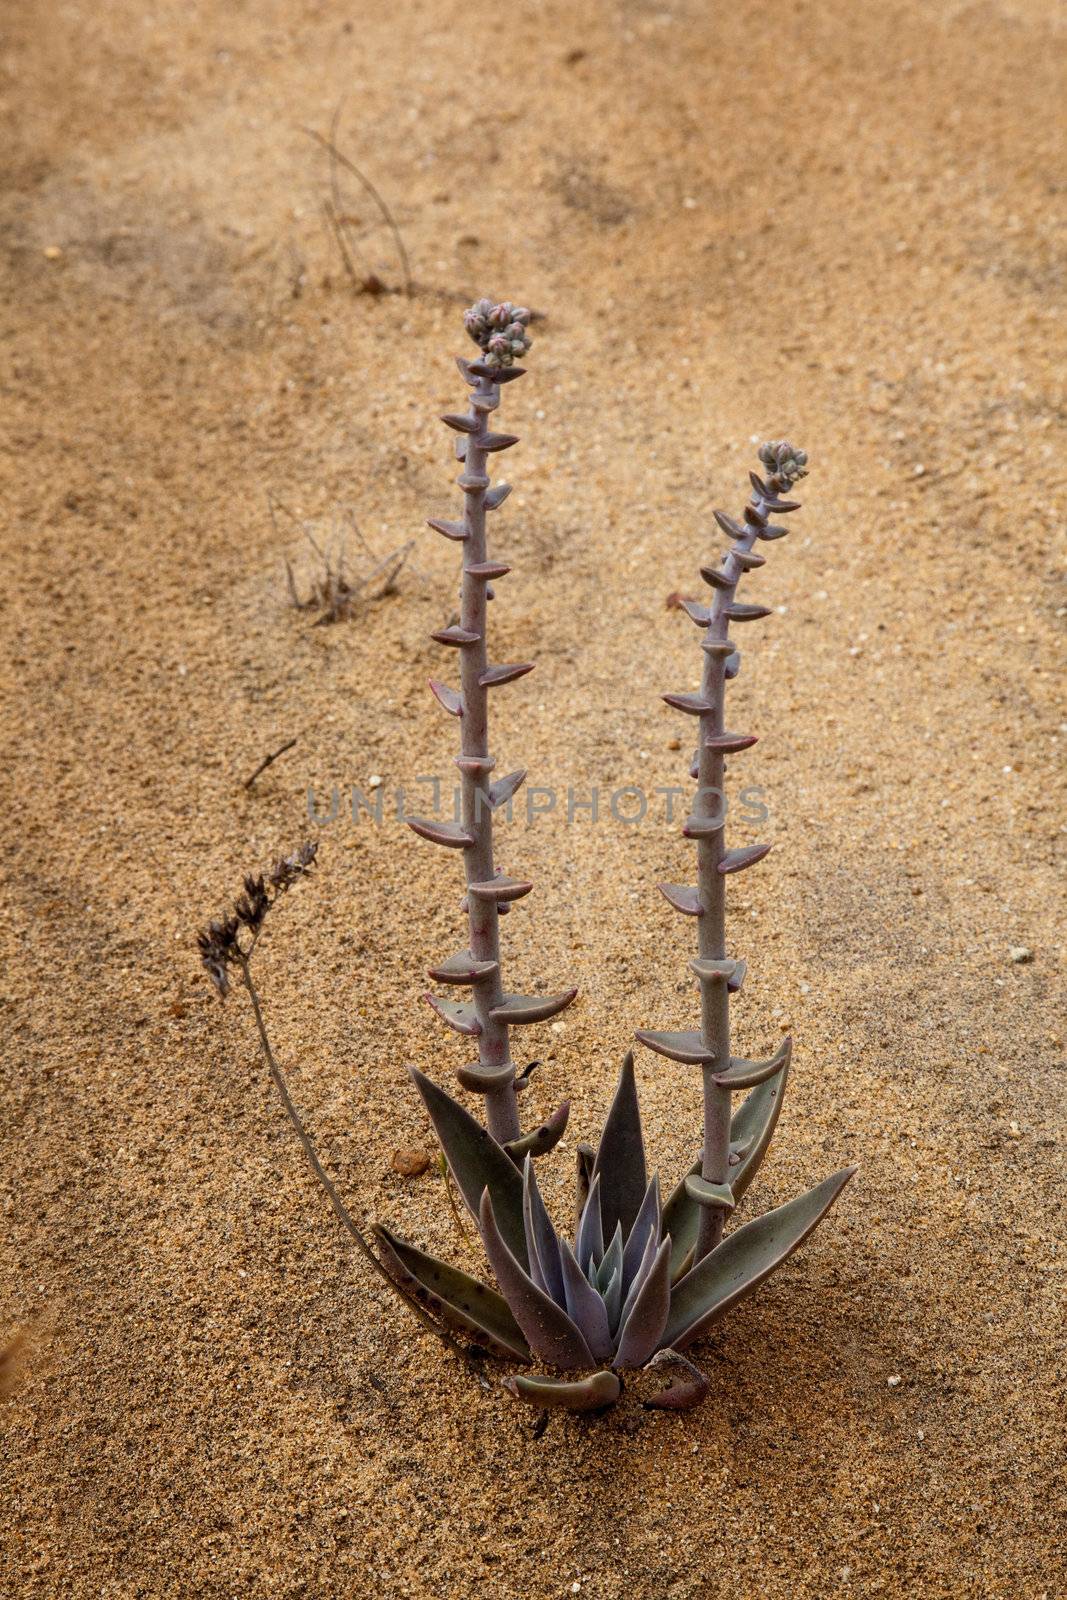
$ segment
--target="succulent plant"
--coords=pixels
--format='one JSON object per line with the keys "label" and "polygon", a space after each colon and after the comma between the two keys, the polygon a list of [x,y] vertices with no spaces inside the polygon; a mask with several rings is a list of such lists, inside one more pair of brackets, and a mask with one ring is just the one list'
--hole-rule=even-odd
{"label": "succulent plant", "polygon": [[[490,580],[508,570],[486,552],[485,512],[503,502],[508,486],[490,487],[485,457],[517,441],[488,431],[486,419],[499,403],[499,385],[521,375],[513,358],[527,349],[526,314],[481,300],[467,313],[466,326],[486,355],[458,365],[472,391],[469,412],[443,418],[458,433],[466,511],[462,522],[430,524],[465,547],[461,621],[433,637],[460,650],[461,690],[431,685],[442,705],[460,719],[464,809],[458,825],[414,820],[414,830],[439,845],[463,849],[466,868],[470,947],[430,972],[438,981],[471,986],[471,1004],[431,999],[450,1026],[479,1040],[479,1061],[459,1071],[461,1085],[486,1097],[486,1127],[421,1071],[411,1069],[458,1188],[476,1222],[498,1289],[425,1253],[381,1224],[373,1229],[383,1263],[405,1295],[446,1327],[499,1357],[555,1369],[506,1379],[510,1392],[534,1405],[589,1412],[612,1405],[621,1391],[619,1372],[648,1365],[678,1366],[685,1374],[646,1404],[677,1409],[699,1402],[708,1385],[682,1352],[804,1242],[852,1175],[851,1167],[723,1237],[724,1228],[762,1163],[779,1115],[791,1058],[788,1039],[766,1062],[731,1057],[729,997],[741,987],[746,964],[725,955],[725,879],[768,853],[767,845],[724,848],[723,758],[756,742],[724,731],[725,686],[740,666],[728,625],[769,614],[735,599],[739,578],[765,560],[753,547],[787,532],[768,518],[798,509],[782,495],[806,470],[806,455],[782,441],[760,451],[769,482],[752,473],[753,495],[741,523],[716,511],[718,525],[734,542],[720,566],[700,569],[715,593],[710,606],[685,605],[704,633],[705,665],[700,693],[666,695],[669,704],[699,718],[700,744],[692,771],[699,788],[684,834],[698,843],[697,886],[660,886],[673,908],[698,920],[698,956],[690,963],[702,990],[701,1028],[687,1033],[640,1032],[637,1037],[662,1057],[702,1067],[705,1111],[702,1156],[663,1205],[657,1177],[647,1173],[632,1053],[627,1055],[598,1147],[578,1146],[579,1205],[573,1243],[562,1236],[541,1196],[531,1159],[556,1145],[567,1123],[566,1103],[541,1129],[520,1133],[508,1026],[551,1016],[574,998],[574,989],[546,1001],[505,995],[501,984],[498,915],[531,887],[499,874],[493,859],[492,814],[522,783],[522,771],[490,785],[486,690],[530,670],[528,666],[490,667],[484,629]],[[751,1091],[735,1112],[731,1097],[739,1088]]]}
{"label": "succulent plant", "polygon": [[521,768],[493,782],[488,726],[490,692],[531,672],[533,663],[490,664],[487,648],[487,604],[493,597],[493,581],[509,572],[507,563],[490,558],[485,517],[503,504],[511,490],[507,483],[492,484],[487,471],[488,458],[517,444],[517,436],[490,431],[489,418],[499,406],[501,386],[523,377],[525,369],[514,364],[514,356],[529,350],[528,309],[481,299],[465,314],[466,329],[486,354],[471,362],[457,357],[458,368],[470,390],[468,411],[444,414],[442,421],[457,434],[456,455],[464,469],[457,481],[465,499],[461,520],[429,519],[431,528],[463,547],[461,605],[459,621],[433,633],[433,639],[458,653],[460,688],[432,679],[429,687],[444,710],[458,719],[460,735],[461,821],[409,818],[412,829],[433,844],[462,851],[466,881],[467,947],[428,970],[436,984],[471,989],[469,1003],[429,992],[425,999],[452,1030],[477,1041],[478,1060],[457,1070],[461,1086],[484,1097],[487,1127],[496,1141],[516,1156],[546,1153],[563,1134],[569,1109],[565,1102],[546,1126],[522,1137],[517,1104],[517,1069],[511,1058],[509,1028],[543,1021],[562,1011],[577,995],[574,987],[548,998],[507,993],[502,982],[499,921],[533,884],[504,874],[494,862],[493,814],[517,792],[527,773]]}

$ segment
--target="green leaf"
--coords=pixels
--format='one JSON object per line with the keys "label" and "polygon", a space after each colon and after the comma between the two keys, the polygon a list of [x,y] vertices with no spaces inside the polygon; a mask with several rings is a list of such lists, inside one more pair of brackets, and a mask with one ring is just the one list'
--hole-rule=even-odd
{"label": "green leaf", "polygon": [[624,1239],[628,1237],[642,1203],[648,1184],[640,1114],[636,1088],[633,1055],[631,1050],[625,1056],[615,1094],[604,1127],[593,1171],[600,1176],[601,1212],[604,1236],[609,1238],[613,1235],[617,1224],[621,1222]]}
{"label": "green leaf", "polygon": [[505,1300],[495,1291],[457,1268],[439,1260],[405,1241],[382,1225],[377,1224],[372,1228],[384,1265],[397,1282],[447,1325],[471,1337],[473,1341],[496,1355],[527,1361],[531,1359],[528,1345]]}
{"label": "green leaf", "polygon": [[455,1180],[472,1215],[477,1219],[482,1192],[488,1188],[498,1226],[505,1242],[524,1268],[529,1266],[523,1215],[523,1185],[519,1169],[485,1128],[445,1091],[412,1066],[409,1071],[423,1099]]}
{"label": "green leaf", "polygon": [[[739,1204],[761,1165],[772,1138],[780,1113],[789,1072],[787,1059],[776,1075],[753,1090],[733,1114],[731,1121],[730,1140],[732,1145],[747,1146],[740,1163],[729,1169],[729,1183],[735,1202]],[[679,1264],[696,1244],[701,1206],[686,1192],[686,1178],[701,1175],[701,1163],[698,1159],[692,1166],[668,1199],[663,1209],[663,1231],[673,1237],[673,1260]]]}
{"label": "green leaf", "polygon": [[600,1411],[615,1404],[621,1392],[621,1382],[613,1372],[600,1371],[578,1380],[568,1380],[544,1376],[515,1375],[504,1379],[504,1386],[514,1396],[538,1408],[557,1408],[575,1412]]}
{"label": "green leaf", "polygon": [[670,1314],[660,1343],[680,1350],[702,1336],[715,1321],[760,1284],[810,1235],[856,1170],[852,1166],[839,1171],[808,1192],[739,1228],[703,1259],[673,1288]]}

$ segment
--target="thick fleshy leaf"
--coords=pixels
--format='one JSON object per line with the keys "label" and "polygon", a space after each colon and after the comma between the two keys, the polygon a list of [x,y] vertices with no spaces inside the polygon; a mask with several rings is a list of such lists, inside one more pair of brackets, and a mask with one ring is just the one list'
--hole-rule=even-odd
{"label": "thick fleshy leaf", "polygon": [[624,1238],[630,1233],[644,1197],[648,1182],[632,1050],[624,1058],[616,1091],[605,1122],[593,1171],[600,1177],[601,1209],[604,1233],[610,1237],[619,1222],[622,1226]]}
{"label": "thick fleshy leaf", "polygon": [[613,1336],[618,1328],[622,1305],[622,1274],[621,1265],[613,1272],[603,1292],[603,1296],[609,1323]]}
{"label": "thick fleshy leaf", "polygon": [[736,1110],[731,1118],[730,1141],[746,1150],[739,1165],[730,1170],[729,1179],[735,1202],[739,1203],[751,1184],[767,1152],[779,1118],[790,1069],[788,1058],[774,1077],[756,1087]]}
{"label": "thick fleshy leaf", "polygon": [[568,1380],[545,1376],[512,1375],[503,1380],[503,1385],[513,1396],[541,1409],[550,1408],[563,1409],[573,1412],[588,1412],[604,1410],[617,1402],[621,1392],[621,1383],[614,1372],[599,1371],[581,1379]]}
{"label": "thick fleshy leaf", "polygon": [[576,1235],[575,1253],[582,1270],[588,1274],[591,1265],[598,1266],[603,1255],[604,1245],[600,1195],[601,1190],[600,1175],[594,1171],[592,1182],[583,1208]]}
{"label": "thick fleshy leaf", "polygon": [[680,1350],[703,1335],[717,1319],[763,1282],[811,1233],[856,1170],[849,1166],[832,1175],[812,1190],[742,1226],[706,1256],[674,1287],[663,1343]]}
{"label": "thick fleshy leaf", "polygon": [[525,1269],[527,1264],[521,1174],[510,1158],[482,1125],[445,1091],[412,1066],[409,1070],[423,1099],[455,1180],[470,1211],[477,1219],[483,1190],[489,1189],[502,1237]]}
{"label": "thick fleshy leaf", "polygon": [[[739,1203],[755,1176],[770,1144],[779,1117],[789,1072],[789,1062],[785,1061],[776,1075],[753,1090],[732,1115],[729,1141],[745,1151],[740,1163],[729,1170],[729,1181],[735,1202]],[[702,1162],[698,1159],[671,1194],[663,1208],[662,1231],[670,1234],[674,1242],[674,1261],[679,1264],[696,1243],[699,1225],[700,1207],[686,1192],[686,1178],[700,1175]]]}
{"label": "thick fleshy leaf", "polygon": [[559,1240],[538,1187],[531,1157],[527,1154],[523,1170],[523,1195],[524,1217],[529,1265],[531,1276],[558,1303],[564,1303],[564,1283],[560,1259]]}
{"label": "thick fleshy leaf", "polygon": [[628,1289],[624,1288],[622,1301],[617,1326],[622,1327],[653,1265],[660,1241],[649,1236],[637,1269]]}
{"label": "thick fleshy leaf", "polygon": [[505,1300],[498,1293],[461,1270],[420,1250],[378,1223],[372,1229],[384,1265],[396,1281],[445,1324],[465,1334],[495,1355],[528,1361],[530,1354],[526,1341]]}
{"label": "thick fleshy leaf", "polygon": [[595,1286],[604,1294],[613,1275],[618,1272],[621,1276],[623,1257],[622,1226],[617,1224],[614,1232],[597,1269]]}
{"label": "thick fleshy leaf", "polygon": [[668,1318],[671,1296],[670,1275],[671,1242],[668,1237],[660,1244],[653,1262],[622,1324],[614,1366],[620,1368],[643,1366],[657,1350]]}
{"label": "thick fleshy leaf", "polygon": [[581,1331],[595,1357],[600,1360],[609,1357],[614,1348],[606,1307],[602,1296],[588,1281],[567,1241],[563,1240],[560,1244],[560,1257],[562,1268],[566,1309]]}
{"label": "thick fleshy leaf", "polygon": [[514,1140],[506,1142],[504,1148],[514,1161],[521,1161],[528,1155],[539,1157],[551,1151],[559,1141],[566,1129],[569,1117],[570,1101],[566,1100],[543,1124]]}
{"label": "thick fleshy leaf", "polygon": [[660,1196],[658,1174],[654,1174],[649,1184],[624,1249],[623,1272],[624,1291],[628,1290],[640,1266],[646,1246],[651,1237],[658,1244],[660,1237]]}
{"label": "thick fleshy leaf", "polygon": [[498,1284],[532,1352],[540,1359],[562,1370],[588,1369],[594,1365],[593,1357],[581,1332],[567,1312],[538,1287],[506,1244],[497,1226],[490,1195],[487,1188],[482,1196],[479,1212],[480,1228],[485,1249]]}
{"label": "thick fleshy leaf", "polygon": [[731,1057],[728,1069],[713,1075],[714,1082],[720,1087],[729,1089],[752,1088],[774,1076],[791,1057],[792,1040],[786,1035],[772,1057],[759,1061]]}

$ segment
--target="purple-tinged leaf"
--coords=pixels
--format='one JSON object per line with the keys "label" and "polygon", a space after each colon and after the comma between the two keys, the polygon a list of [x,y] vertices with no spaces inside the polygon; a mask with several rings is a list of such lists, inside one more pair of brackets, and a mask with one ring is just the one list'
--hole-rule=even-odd
{"label": "purple-tinged leaf", "polygon": [[609,1322],[609,1327],[614,1335],[618,1327],[622,1300],[622,1271],[620,1262],[611,1273],[606,1285],[601,1292],[604,1300]]}
{"label": "purple-tinged leaf", "polygon": [[474,474],[466,471],[456,479],[457,485],[467,494],[476,494],[488,488],[491,481],[487,474]]}
{"label": "purple-tinged leaf", "polygon": [[462,647],[476,644],[481,637],[478,633],[464,629],[456,624],[436,631],[429,636],[435,641],[453,647]]}
{"label": "purple-tinged leaf", "polygon": [[[582,1334],[569,1315],[538,1287],[503,1238],[497,1224],[488,1188],[483,1193],[479,1209],[480,1228],[487,1255],[500,1289],[535,1356],[561,1370],[586,1369],[594,1365],[592,1355]],[[520,1185],[517,1170],[512,1168]]]}
{"label": "purple-tinged leaf", "polygon": [[706,816],[692,815],[688,816],[682,826],[682,835],[688,839],[699,839],[712,837],[724,830],[726,818],[724,810],[715,816]]}
{"label": "purple-tinged leaf", "polygon": [[674,1288],[664,1341],[680,1351],[705,1334],[714,1322],[746,1295],[755,1289],[802,1244],[831,1206],[856,1169],[849,1166],[832,1175],[810,1191],[737,1229],[700,1261]]}
{"label": "purple-tinged leaf", "polygon": [[744,959],[734,962],[734,972],[728,980],[728,989],[731,993],[740,992],[747,972],[748,964]]}
{"label": "purple-tinged leaf", "polygon": [[690,960],[688,966],[701,982],[726,982],[729,986],[729,981],[734,977],[739,963],[731,959],[718,960],[698,957]]}
{"label": "purple-tinged leaf", "polygon": [[472,1214],[478,1218],[482,1191],[487,1187],[494,1201],[500,1228],[510,1248],[524,1267],[526,1259],[522,1180],[518,1169],[484,1127],[445,1091],[413,1066],[408,1069],[422,1097],[458,1188]]}
{"label": "purple-tinged leaf", "polygon": [[502,385],[516,380],[525,374],[527,369],[517,365],[499,368],[490,366],[484,361],[477,359],[468,364],[468,371],[476,377],[490,380],[495,385]]}
{"label": "purple-tinged leaf", "polygon": [[477,387],[477,377],[472,374],[472,363],[459,356],[455,357],[456,364],[465,382],[472,388]]}
{"label": "purple-tinged leaf", "polygon": [[436,518],[427,519],[427,525],[447,538],[457,542],[464,542],[469,536],[469,531],[464,523]]}
{"label": "purple-tinged leaf", "polygon": [[748,537],[749,530],[722,510],[717,509],[713,511],[713,515],[720,528],[730,539],[742,539]]}
{"label": "purple-tinged leaf", "polygon": [[764,858],[773,847],[770,843],[753,845],[727,851],[718,864],[717,870],[720,874],[727,875],[746,869]]}
{"label": "purple-tinged leaf", "polygon": [[493,757],[486,755],[466,755],[462,754],[454,758],[454,763],[461,772],[477,776],[489,772],[494,769],[496,763]]}
{"label": "purple-tinged leaf", "polygon": [[485,1066],[479,1061],[456,1069],[456,1076],[462,1087],[474,1093],[488,1094],[505,1087],[514,1080],[514,1066],[510,1061],[498,1067]]}
{"label": "purple-tinged leaf", "polygon": [[451,715],[459,717],[463,714],[463,702],[462,695],[456,690],[434,679],[429,679],[429,686],[435,697],[444,709]]}
{"label": "purple-tinged leaf", "polygon": [[[608,1286],[616,1275],[621,1279],[621,1273],[623,1257],[623,1242],[621,1225],[617,1224],[596,1272],[594,1285],[601,1294],[606,1296]],[[601,1203],[603,1215],[603,1189]]]}
{"label": "purple-tinged leaf", "polygon": [[764,605],[756,604],[733,603],[727,609],[727,616],[730,621],[736,623],[743,623],[762,619],[772,614],[772,608]]}
{"label": "purple-tinged leaf", "polygon": [[538,1187],[531,1157],[527,1153],[523,1166],[523,1215],[530,1275],[542,1290],[559,1304],[564,1304],[564,1282],[560,1256],[560,1243]]}
{"label": "purple-tinged leaf", "polygon": [[461,825],[455,823],[418,818],[406,818],[407,824],[418,836],[438,845],[451,848],[468,848],[474,844],[475,840]]}
{"label": "purple-tinged leaf", "polygon": [[493,879],[468,885],[468,894],[476,899],[498,902],[508,902],[516,900],[531,892],[533,885],[529,882],[500,875]]}
{"label": "purple-tinged leaf", "polygon": [[371,1227],[383,1264],[397,1283],[448,1326],[469,1336],[478,1344],[495,1355],[525,1361],[530,1360],[529,1347],[505,1300],[498,1293],[461,1270],[422,1251],[402,1239],[379,1223]]}
{"label": "purple-tinged leaf", "polygon": [[729,1068],[714,1075],[714,1081],[720,1088],[733,1089],[753,1088],[775,1076],[790,1059],[792,1044],[791,1038],[786,1036],[773,1056],[763,1062],[731,1057]]}
{"label": "purple-tinged leaf", "polygon": [[682,1411],[692,1409],[703,1401],[710,1387],[707,1377],[692,1363],[678,1352],[669,1348],[660,1351],[648,1364],[648,1368],[671,1365],[681,1368],[687,1374],[681,1381],[671,1380],[665,1389],[644,1403],[646,1409],[658,1409]]}
{"label": "purple-tinged leaf", "polygon": [[706,736],[703,741],[705,748],[724,753],[735,753],[749,748],[759,740],[757,735],[738,734],[724,731],[720,733],[713,733]]}
{"label": "purple-tinged leaf", "polygon": [[604,1249],[603,1227],[600,1203],[600,1174],[594,1171],[589,1191],[578,1226],[575,1243],[575,1254],[582,1271],[589,1275],[590,1265],[596,1266],[602,1258]]}
{"label": "purple-tinged leaf", "polygon": [[756,551],[734,548],[730,553],[739,566],[746,571],[753,570],[766,565],[766,557]]}
{"label": "purple-tinged leaf", "polygon": [[685,915],[699,916],[703,915],[703,908],[700,902],[699,887],[660,883],[656,887],[674,909]]}
{"label": "purple-tinged leaf", "polygon": [[658,1054],[680,1063],[692,1065],[706,1065],[715,1062],[715,1053],[704,1044],[701,1034],[697,1031],[685,1031],[669,1032],[638,1030],[635,1034],[636,1039]]}
{"label": "purple-tinged leaf", "polygon": [[433,981],[459,985],[470,984],[493,975],[498,971],[498,962],[478,960],[467,950],[462,950],[438,965],[428,969],[428,975]]}
{"label": "purple-tinged leaf", "polygon": [[513,796],[526,778],[527,769],[517,769],[491,785],[488,791],[488,801],[491,808],[495,810],[506,804]]}
{"label": "purple-tinged leaf", "polygon": [[620,1369],[641,1367],[650,1359],[659,1345],[668,1316],[671,1302],[670,1265],[672,1247],[670,1238],[665,1238],[659,1246],[652,1264],[623,1321],[613,1366]]}
{"label": "purple-tinged leaf", "polygon": [[714,710],[713,704],[702,697],[699,693],[677,692],[663,693],[660,698],[671,707],[693,715],[702,715]]}
{"label": "purple-tinged leaf", "polygon": [[478,1037],[483,1032],[472,1005],[443,998],[428,992],[422,997],[448,1026],[458,1033],[470,1037]]}
{"label": "purple-tinged leaf", "polygon": [[[775,1077],[755,1088],[732,1114],[730,1130],[730,1151],[740,1153],[740,1161],[730,1168],[730,1185],[735,1203],[739,1204],[761,1165],[773,1136],[783,1101],[790,1066],[786,1060]],[[679,1265],[695,1249],[701,1208],[686,1193],[686,1178],[700,1175],[702,1162],[698,1158],[670,1196],[663,1209],[662,1229],[674,1240],[674,1262]]]}
{"label": "purple-tinged leaf", "polygon": [[731,640],[722,638],[710,638],[703,641],[700,648],[715,660],[728,660],[735,651],[735,646]]}
{"label": "purple-tinged leaf", "polygon": [[775,514],[785,514],[792,512],[801,508],[801,503],[792,501],[777,499],[771,499],[766,502],[766,509]]}
{"label": "purple-tinged leaf", "polygon": [[465,414],[455,413],[441,414],[440,420],[449,428],[459,433],[468,434],[477,432],[479,427],[478,419]]}
{"label": "purple-tinged leaf", "polygon": [[519,995],[506,995],[501,1004],[492,1008],[490,1015],[496,1021],[505,1022],[512,1026],[530,1024],[546,1020],[564,1010],[574,999],[578,992],[575,987],[554,996],[543,997]]}
{"label": "purple-tinged leaf", "polygon": [[650,1240],[657,1245],[660,1239],[661,1217],[660,1193],[658,1174],[654,1174],[648,1185],[625,1245],[623,1263],[623,1281],[624,1291],[628,1291],[641,1265],[646,1247]]}
{"label": "purple-tinged leaf", "polygon": [[488,453],[494,453],[501,452],[510,448],[519,442],[519,437],[501,433],[489,433],[477,442],[479,447]]}
{"label": "purple-tinged leaf", "polygon": [[680,600],[681,608],[690,619],[699,626],[707,626],[711,620],[711,611],[709,607],[682,596]]}
{"label": "purple-tinged leaf", "polygon": [[566,1309],[581,1331],[595,1358],[604,1360],[612,1354],[614,1347],[606,1306],[600,1293],[589,1282],[567,1241],[560,1240],[560,1256]]}
{"label": "purple-tinged leaf", "polygon": [[570,1102],[566,1099],[549,1118],[538,1127],[505,1144],[504,1148],[512,1159],[518,1162],[527,1156],[540,1157],[548,1153],[556,1146],[566,1130],[569,1117]]}
{"label": "purple-tinged leaf", "polygon": [[735,580],[721,570],[707,566],[701,566],[700,571],[701,577],[711,586],[719,590],[726,591],[732,590],[735,586]]}
{"label": "purple-tinged leaf", "polygon": [[739,673],[741,664],[741,653],[735,649],[726,660],[724,664],[724,676],[727,681],[731,681],[737,677]]}
{"label": "purple-tinged leaf", "polygon": [[489,581],[503,576],[510,572],[511,568],[509,564],[502,562],[490,560],[466,565],[463,570],[466,575],[480,580]]}
{"label": "purple-tinged leaf", "polygon": [[730,1181],[735,1200],[739,1202],[751,1184],[765,1156],[777,1124],[789,1075],[789,1062],[788,1058],[775,1076],[755,1088],[733,1114],[731,1121],[730,1136],[731,1143],[744,1151],[740,1164],[730,1171]]}
{"label": "purple-tinged leaf", "polygon": [[783,538],[790,532],[790,528],[780,525],[768,524],[765,528],[760,531],[759,537],[764,540],[768,541],[772,541]]}
{"label": "purple-tinged leaf", "polygon": [[735,1198],[729,1185],[710,1182],[698,1174],[693,1174],[684,1179],[687,1196],[698,1206],[730,1212],[735,1209]]}
{"label": "purple-tinged leaf", "polygon": [[534,663],[516,663],[496,665],[487,667],[479,676],[478,682],[481,687],[486,688],[507,684],[526,675],[534,669]]}
{"label": "purple-tinged leaf", "polygon": [[743,514],[746,522],[752,528],[761,529],[766,523],[766,514],[761,508],[751,504],[746,504]]}
{"label": "purple-tinged leaf", "polygon": [[621,1382],[613,1372],[600,1371],[578,1380],[566,1380],[548,1376],[534,1377],[518,1374],[502,1379],[503,1386],[515,1397],[539,1409],[561,1409],[577,1413],[602,1411],[616,1404],[621,1393]]}
{"label": "purple-tinged leaf", "polygon": [[625,1054],[614,1096],[604,1126],[593,1171],[600,1178],[600,1206],[604,1232],[610,1237],[620,1223],[624,1237],[630,1234],[642,1205],[648,1184],[641,1120],[636,1085],[633,1050]]}
{"label": "purple-tinged leaf", "polygon": [[512,491],[512,486],[508,483],[499,483],[486,492],[484,503],[486,510],[496,510],[507,498]]}
{"label": "purple-tinged leaf", "polygon": [[466,438],[456,438],[453,442],[453,453],[456,460],[462,462],[466,460],[467,454],[467,442]]}
{"label": "purple-tinged leaf", "polygon": [[749,475],[752,486],[761,499],[766,500],[773,498],[773,492],[757,473],[750,470]]}

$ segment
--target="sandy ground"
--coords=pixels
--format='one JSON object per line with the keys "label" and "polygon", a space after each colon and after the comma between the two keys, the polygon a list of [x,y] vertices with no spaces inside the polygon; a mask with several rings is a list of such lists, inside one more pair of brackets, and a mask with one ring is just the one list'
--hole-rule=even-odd
{"label": "sandy ground", "polygon": [[[586,1596],[590,1600],[909,1595],[1035,1600],[1063,1593],[1062,1272],[1064,704],[1063,54],[1054,5],[1035,0],[645,6],[276,3],[39,4],[5,7],[2,388],[4,850],[0,872],[3,1188],[0,1337],[27,1328],[35,1348],[1,1414],[4,1597]],[[455,1237],[437,1175],[400,1179],[391,1152],[430,1141],[403,1064],[413,1060],[448,1082],[464,1051],[418,1002],[424,965],[458,945],[457,867],[395,823],[346,816],[344,796],[378,774],[386,794],[449,768],[453,734],[424,687],[451,664],[426,637],[453,605],[456,553],[420,526],[457,500],[437,412],[458,402],[459,309],[483,291],[542,311],[529,372],[501,413],[524,441],[506,460],[516,491],[493,531],[515,566],[495,609],[497,659],[537,658],[540,670],[494,699],[496,750],[559,794],[686,783],[677,718],[656,696],[696,683],[695,633],[665,602],[717,548],[710,507],[741,504],[754,436],[792,436],[812,454],[804,511],[747,592],[781,609],[749,634],[731,721],[762,735],[737,777],[764,789],[772,856],[733,893],[732,941],[752,965],[736,1027],[750,1054],[793,1028],[798,1066],[776,1144],[749,1204],[774,1204],[851,1159],[863,1172],[809,1246],[702,1347],[712,1398],[685,1419],[643,1412],[636,1388],[606,1420],[552,1423],[543,1437],[496,1383],[480,1389],[347,1252],[265,1080],[245,1007],[219,1005],[198,970],[192,936],[253,868],[307,834],[306,794],[341,790],[342,814],[320,827],[321,873],[277,914],[259,962],[269,1016],[297,1095],[352,1206],[474,1266],[477,1253]],[[690,855],[658,798],[641,824],[548,814],[504,831],[503,859],[538,885],[505,927],[514,987],[583,985],[579,1005],[527,1038],[545,1064],[528,1096],[530,1117],[572,1094],[574,1137],[595,1132],[633,1027],[692,1025],[688,936],[653,884],[687,879]],[[325,132],[340,101],[339,140],[396,208],[417,294],[355,295],[323,220],[329,165],[302,128]],[[326,532],[346,517],[378,556],[418,536],[395,593],[328,629],[286,605],[283,558],[311,576],[299,518]],[[641,1053],[651,1150],[672,1182],[699,1142],[696,1076]],[[339,196],[361,273],[400,283],[393,243],[353,178]],[[567,1206],[574,1142],[544,1171],[551,1201]],[[240,782],[270,749],[299,741],[249,792]]]}

